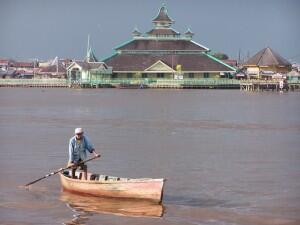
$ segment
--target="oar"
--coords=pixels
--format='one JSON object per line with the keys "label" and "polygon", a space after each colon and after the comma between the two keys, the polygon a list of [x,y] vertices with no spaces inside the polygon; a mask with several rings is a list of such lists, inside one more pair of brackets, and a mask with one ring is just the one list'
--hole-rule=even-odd
{"label": "oar", "polygon": [[[57,170],[48,174],[47,174],[44,176],[38,179],[24,185],[24,187],[27,187],[39,181],[51,176],[63,171],[69,169],[73,167],[74,165],[70,165],[70,166],[63,168]],[[79,165],[90,161],[100,157],[100,155],[98,155],[96,156],[91,158],[84,161],[80,162],[77,164],[76,165]]]}

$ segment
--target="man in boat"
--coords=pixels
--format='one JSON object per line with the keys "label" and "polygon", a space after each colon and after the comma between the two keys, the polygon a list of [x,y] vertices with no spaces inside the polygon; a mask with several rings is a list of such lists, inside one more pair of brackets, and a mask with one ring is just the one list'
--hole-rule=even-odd
{"label": "man in boat", "polygon": [[75,178],[75,173],[77,168],[79,167],[81,168],[79,169],[84,171],[84,179],[87,180],[87,165],[83,164],[77,164],[79,163],[87,158],[87,151],[91,153],[95,156],[99,156],[96,152],[93,146],[86,136],[85,136],[82,128],[76,128],[75,131],[75,136],[72,137],[69,142],[69,157],[68,166],[73,166],[72,169],[72,178]]}

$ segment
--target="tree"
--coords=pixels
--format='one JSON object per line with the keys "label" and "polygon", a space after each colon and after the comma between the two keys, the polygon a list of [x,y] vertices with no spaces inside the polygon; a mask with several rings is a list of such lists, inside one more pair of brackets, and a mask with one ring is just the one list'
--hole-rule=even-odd
{"label": "tree", "polygon": [[228,55],[224,54],[226,53],[217,52],[219,53],[214,53],[213,56],[221,60],[225,60],[229,59]]}

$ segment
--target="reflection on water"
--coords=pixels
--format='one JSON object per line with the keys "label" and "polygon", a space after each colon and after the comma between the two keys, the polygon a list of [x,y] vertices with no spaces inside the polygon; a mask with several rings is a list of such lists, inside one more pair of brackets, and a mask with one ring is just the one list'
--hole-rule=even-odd
{"label": "reflection on water", "polygon": [[110,198],[104,198],[89,196],[83,196],[70,193],[66,192],[62,192],[60,198],[73,212],[74,214],[73,216],[74,218],[65,224],[80,224],[84,222],[91,216],[95,213],[113,214],[114,215],[133,217],[162,217],[163,215],[164,207],[160,204],[155,203],[143,200],[118,199]]}

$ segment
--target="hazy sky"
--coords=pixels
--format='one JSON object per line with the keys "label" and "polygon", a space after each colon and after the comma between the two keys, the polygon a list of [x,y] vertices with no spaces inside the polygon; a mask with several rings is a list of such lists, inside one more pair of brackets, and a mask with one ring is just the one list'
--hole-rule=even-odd
{"label": "hazy sky", "polygon": [[0,0],[0,57],[19,59],[47,59],[56,57],[83,59],[86,51],[88,33],[91,35],[91,44],[98,58],[102,59],[112,54],[115,47],[131,39],[131,33],[135,26],[143,33],[149,31],[152,27],[152,20],[157,14],[162,3],[166,4],[170,16],[175,22],[173,28],[182,33],[186,31],[188,27],[195,33],[193,40],[209,48],[214,52],[223,52],[236,59],[240,48],[243,56],[252,55],[263,48],[269,46],[289,60],[300,62],[300,0],[97,0],[73,0]]}

